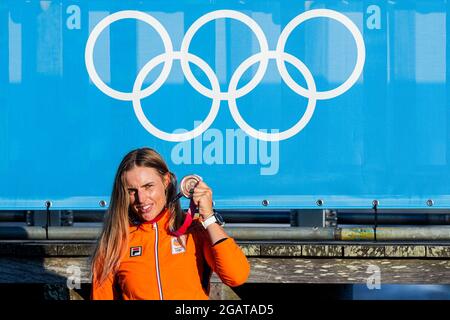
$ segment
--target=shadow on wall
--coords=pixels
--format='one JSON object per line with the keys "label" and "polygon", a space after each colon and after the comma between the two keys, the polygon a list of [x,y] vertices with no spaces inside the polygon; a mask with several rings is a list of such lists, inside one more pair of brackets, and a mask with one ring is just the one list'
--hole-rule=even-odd
{"label": "shadow on wall", "polygon": [[401,285],[387,284],[381,286],[379,290],[368,290],[365,285],[354,285],[353,292],[353,299],[356,300],[450,300],[450,285],[407,285],[405,284]]}
{"label": "shadow on wall", "polygon": [[46,245],[35,243],[23,243],[19,241],[5,242],[0,242],[0,301],[7,300],[66,300],[75,299],[79,295],[84,295],[83,286],[80,290],[81,294],[68,288],[67,279],[60,270],[67,270],[67,266],[56,257],[60,248],[56,245]]}
{"label": "shadow on wall", "polygon": [[316,284],[274,283],[268,284],[248,283],[239,287],[233,288],[234,292],[243,300],[254,300],[258,299],[263,300],[287,300],[292,299],[315,300],[348,300],[353,298],[353,285],[325,284]]}
{"label": "shadow on wall", "polygon": [[[267,300],[288,299],[320,300],[331,300],[352,299],[352,285],[329,285],[285,284],[246,284],[232,289],[237,296],[233,296],[228,292],[222,293],[220,297],[220,290],[216,289],[218,295],[209,298],[214,299],[229,299],[234,300],[235,298],[243,300]],[[0,284],[0,301],[11,300],[31,301],[54,300],[89,300],[90,296],[91,284],[82,283],[80,289],[69,290],[64,284]]]}
{"label": "shadow on wall", "polygon": [[80,289],[69,290],[65,285],[55,284],[22,284],[0,284],[0,301],[36,301],[59,300],[85,300],[89,299],[90,291],[90,285],[81,285]]}
{"label": "shadow on wall", "polygon": [[381,285],[380,290],[369,290],[366,285],[360,284],[354,285],[350,284],[346,285],[340,284],[244,284],[243,286],[233,289],[238,296],[244,300],[262,299],[279,300],[299,299],[308,300],[450,300],[450,285],[410,285],[404,284],[398,285],[389,284]]}

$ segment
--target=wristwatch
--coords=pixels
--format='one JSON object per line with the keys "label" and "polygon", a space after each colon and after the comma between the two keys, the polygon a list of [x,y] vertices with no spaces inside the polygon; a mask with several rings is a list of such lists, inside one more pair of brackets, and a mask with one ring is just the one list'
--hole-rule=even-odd
{"label": "wristwatch", "polygon": [[201,221],[202,224],[205,229],[210,225],[214,223],[216,223],[220,225],[221,226],[223,226],[225,223],[222,217],[218,212],[214,210],[212,214],[207,218],[203,221]]}

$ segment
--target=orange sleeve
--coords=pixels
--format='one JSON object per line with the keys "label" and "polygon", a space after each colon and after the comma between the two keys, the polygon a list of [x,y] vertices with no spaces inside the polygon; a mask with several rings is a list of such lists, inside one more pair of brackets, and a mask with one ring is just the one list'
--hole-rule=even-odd
{"label": "orange sleeve", "polygon": [[239,246],[235,242],[233,238],[227,238],[227,239],[209,248],[212,254],[213,261],[208,261],[215,273],[217,274],[224,284],[233,287],[241,285],[247,280],[250,272],[250,265],[246,257]]}
{"label": "orange sleeve", "polygon": [[93,281],[92,286],[91,295],[91,299],[94,300],[115,300],[119,299],[119,296],[117,291],[115,288],[114,280],[114,276],[112,274],[106,278],[100,285],[98,282]]}

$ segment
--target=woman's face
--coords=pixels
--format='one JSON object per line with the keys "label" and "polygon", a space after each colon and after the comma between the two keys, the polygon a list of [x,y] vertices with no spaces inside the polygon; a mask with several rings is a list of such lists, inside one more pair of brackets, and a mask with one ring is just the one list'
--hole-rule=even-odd
{"label": "woman's face", "polygon": [[162,210],[166,203],[165,189],[167,188],[169,182],[169,178],[168,174],[162,178],[156,169],[145,167],[134,167],[134,168],[126,172],[125,175],[130,202],[131,210],[139,217],[141,221],[152,221]]}

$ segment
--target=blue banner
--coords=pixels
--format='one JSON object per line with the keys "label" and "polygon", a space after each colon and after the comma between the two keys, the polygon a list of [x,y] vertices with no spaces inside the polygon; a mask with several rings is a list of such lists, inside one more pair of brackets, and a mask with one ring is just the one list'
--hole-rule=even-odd
{"label": "blue banner", "polygon": [[213,190],[216,207],[230,209],[340,208],[371,208],[373,200],[379,200],[379,208],[450,208],[450,156],[449,65],[449,5],[446,0],[382,1],[301,1],[293,0],[233,1],[209,1],[1,0],[0,8],[0,210],[44,209],[46,201],[51,201],[53,209],[104,209],[108,204],[115,172],[123,156],[132,149],[147,146],[159,151],[179,178],[190,173],[198,173]]}

